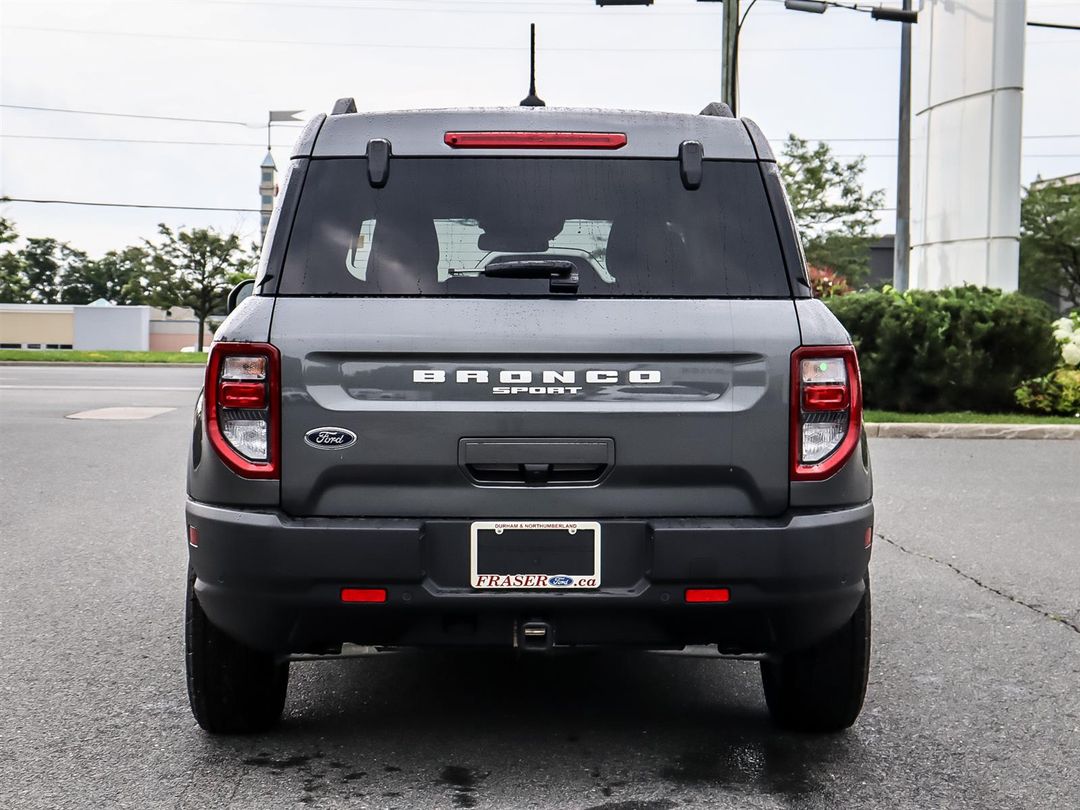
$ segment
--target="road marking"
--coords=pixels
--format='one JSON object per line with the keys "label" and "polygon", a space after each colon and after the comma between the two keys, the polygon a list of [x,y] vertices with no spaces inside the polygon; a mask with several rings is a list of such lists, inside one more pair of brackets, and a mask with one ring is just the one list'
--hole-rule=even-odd
{"label": "road marking", "polygon": [[65,418],[77,420],[135,420],[148,419],[177,409],[176,408],[166,407],[106,407],[69,414]]}
{"label": "road marking", "polygon": [[195,392],[202,389],[195,387],[170,387],[148,386],[89,386],[67,385],[0,385],[0,390],[59,390],[88,391],[92,390],[109,391],[174,391]]}

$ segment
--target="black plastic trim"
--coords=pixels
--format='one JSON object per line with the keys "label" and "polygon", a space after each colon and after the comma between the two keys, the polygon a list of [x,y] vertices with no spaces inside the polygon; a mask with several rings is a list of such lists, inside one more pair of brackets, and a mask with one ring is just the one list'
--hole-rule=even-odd
{"label": "black plastic trim", "polygon": [[699,115],[727,118],[735,118],[731,108],[726,102],[709,102],[701,111]]}
{"label": "black plastic trim", "polygon": [[294,145],[292,158],[311,157],[314,151],[316,141],[323,124],[327,117],[325,113],[320,113],[308,121]]}
{"label": "black plastic trim", "polygon": [[[774,518],[726,518],[603,520],[607,549],[602,587],[589,592],[478,591],[468,587],[468,521],[424,519],[290,518],[278,511],[224,509],[188,500],[187,523],[199,531],[200,547],[188,551],[197,576],[196,591],[212,623],[253,647],[287,653],[331,651],[345,643],[408,645],[512,645],[514,626],[524,620],[549,620],[557,643],[658,646],[715,643],[732,652],[775,652],[807,646],[845,623],[860,600],[871,551],[865,544],[866,530],[873,525],[873,507],[869,503],[846,509],[793,510]],[[730,587],[731,604],[709,609],[683,603],[685,587]],[[340,603],[340,587],[376,586],[387,589],[387,602],[360,608]],[[466,620],[463,635],[447,624],[448,616]]]}
{"label": "black plastic trim", "polygon": [[759,165],[767,196],[772,212],[793,298],[811,298],[812,295],[805,264],[805,260],[798,234],[797,227],[790,207],[777,164],[761,161]]}
{"label": "black plastic trim", "polygon": [[277,219],[269,245],[264,245],[267,257],[264,271],[257,281],[256,295],[276,296],[286,258],[295,216],[298,209],[309,162],[309,158],[294,158],[290,166],[291,176],[286,184],[278,208],[274,213]]}
{"label": "black plastic trim", "polygon": [[368,180],[373,188],[383,188],[388,180],[391,151],[391,143],[385,139],[372,139],[368,141],[366,151]]}
{"label": "black plastic trim", "polygon": [[753,120],[744,117],[740,119],[747,131],[758,157],[760,161],[776,163],[776,158],[769,142],[760,128]]}
{"label": "black plastic trim", "polygon": [[681,143],[679,149],[680,173],[684,187],[689,190],[695,190],[700,187],[703,176],[703,168],[704,150],[702,145],[699,141],[687,140]]}
{"label": "black plastic trim", "polygon": [[355,101],[352,97],[343,97],[336,100],[330,115],[353,114],[357,112]]}

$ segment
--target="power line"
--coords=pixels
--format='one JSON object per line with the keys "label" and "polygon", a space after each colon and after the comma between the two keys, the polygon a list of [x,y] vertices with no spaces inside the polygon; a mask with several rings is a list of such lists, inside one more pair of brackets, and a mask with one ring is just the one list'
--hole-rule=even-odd
{"label": "power line", "polygon": [[[251,128],[263,128],[264,123],[253,123],[215,119],[194,118],[108,111],[87,110],[30,105],[0,103],[0,108],[113,117],[204,123],[240,125]],[[896,140],[895,136],[889,137],[854,137],[802,138],[808,141],[841,142],[892,142]],[[1080,133],[1064,133],[1062,134],[1039,134],[1023,135],[1023,139],[1057,139],[1080,138]],[[26,138],[36,137],[77,140],[63,136],[6,135],[1,137]],[[151,143],[188,143],[202,145],[204,142],[162,141],[131,141]],[[289,127],[300,128],[303,124],[274,123],[274,127]],[[78,140],[108,140],[125,141],[128,139],[95,138],[86,138]],[[787,138],[770,138],[772,143],[783,143]],[[287,148],[292,145],[277,144],[276,147]],[[221,145],[248,145],[221,142]],[[207,145],[218,145],[219,142],[205,142]]]}
{"label": "power line", "polygon": [[[846,137],[824,138],[800,138],[804,141],[816,142],[897,142],[897,136],[891,137]],[[1024,135],[1022,139],[1059,139],[1080,138],[1080,133],[1073,134],[1042,134]],[[770,138],[769,141],[773,143],[786,143],[787,138]]]}
{"label": "power line", "polygon": [[[220,212],[259,213],[260,209],[194,206],[114,203],[108,202],[36,199],[7,197],[0,197],[0,204],[9,203],[48,204],[120,208],[177,210]],[[879,207],[871,210],[878,211],[892,211],[896,209],[889,207]]]}
{"label": "power line", "polygon": [[[898,157],[896,153],[853,153],[849,154],[833,154],[832,157],[850,159],[858,158],[885,159],[883,158],[895,159]],[[1080,158],[1080,153],[1063,153],[1055,154],[1033,153],[1022,153],[1020,157],[1027,158],[1046,158],[1055,159]]]}
{"label": "power line", "polygon": [[1080,25],[1074,25],[1058,23],[1048,23],[1044,22],[1028,21],[1026,24],[1027,26],[1036,27],[1057,29],[1070,30],[1076,30],[1080,31]]}
{"label": "power line", "polygon": [[[0,26],[1,29],[85,35],[165,39],[170,40],[216,42],[220,43],[292,46],[344,47],[358,49],[481,51],[520,52],[520,46],[502,45],[467,45],[412,43],[354,42],[315,40],[292,40],[233,37],[220,37],[200,35],[116,31],[32,26],[10,26]],[[579,47],[544,47],[542,52],[562,52],[584,54],[600,52],[623,53],[702,53],[713,54],[717,52],[715,47],[692,48],[680,47],[635,48],[631,47],[595,47],[590,45]],[[835,45],[831,46],[812,46],[745,48],[745,52],[884,51],[898,51],[898,46],[862,46]],[[243,123],[239,122],[217,122],[222,123]]]}
{"label": "power line", "polygon": [[[163,145],[212,146],[255,148],[265,148],[263,143],[212,142],[208,141],[166,140],[135,139],[104,137],[92,137],[62,136],[27,134],[12,134],[0,133],[0,138],[35,140],[52,140],[82,142],[104,142],[138,144]],[[290,149],[294,144],[272,144],[276,148]]]}
{"label": "power line", "polygon": [[109,202],[85,201],[50,199],[39,199],[4,197],[0,199],[0,204],[12,202],[17,203],[85,206],[117,208],[175,210],[220,212],[259,213],[260,209],[252,208],[241,208],[150,204],[117,203]]}
{"label": "power line", "polygon": [[[244,143],[228,142],[116,138],[110,137],[90,137],[0,133],[0,138],[32,140],[51,140],[77,142],[97,142],[160,145],[231,147],[240,147],[249,149],[262,148],[262,143]],[[808,138],[807,141],[822,142],[895,142],[896,138]],[[834,153],[833,156],[839,158],[854,158],[858,157],[877,158],[897,157],[892,153]],[[1044,157],[1053,158],[1080,157],[1080,153],[1045,154],[1041,153],[1023,153],[1023,157]],[[1035,138],[1076,138],[1080,135],[1035,135],[1024,137]],[[272,144],[273,148],[290,149],[294,144]],[[785,139],[769,139],[774,143],[785,143]]]}
{"label": "power line", "polygon": [[[253,0],[249,3],[236,0],[210,0],[209,5],[229,5],[236,6],[323,9],[358,12],[385,11],[416,13],[478,14],[489,15],[551,15],[578,16],[599,15],[603,13],[586,1],[578,3],[536,3],[532,5],[553,6],[563,6],[574,11],[545,8],[531,9],[511,9],[510,6],[519,6],[517,0],[512,3],[505,3],[506,9],[461,8],[457,5],[450,7],[442,2],[435,6],[436,0],[427,0],[429,7],[397,5],[346,5],[325,3],[269,2],[265,0]],[[674,17],[702,16],[715,11],[706,7],[687,6],[681,12],[664,9],[621,9],[630,13],[643,12],[651,16]],[[469,0],[472,5],[485,6],[501,5],[497,3],[484,3],[477,0]],[[412,2],[425,2],[425,0],[412,0]]]}
{"label": "power line", "polygon": [[[100,30],[37,26],[3,25],[1,29],[65,34],[165,39],[169,40],[214,42],[232,44],[320,47],[339,47],[371,49],[412,50],[487,51],[518,52],[521,47],[506,45],[467,45],[411,43],[361,42],[310,40],[267,39],[244,37],[219,37],[202,35]],[[577,47],[545,46],[543,52],[562,52],[582,54],[599,53],[717,53],[716,47],[691,48],[687,47],[633,48],[629,47],[597,47],[589,45]],[[843,45],[837,44],[824,46],[786,46],[745,48],[740,51],[749,53],[826,52],[841,51],[848,52],[884,52],[900,50],[898,45]],[[1067,40],[1049,40],[1037,43],[1041,45],[1076,44]],[[244,123],[240,122],[217,122],[222,123]],[[307,9],[313,6],[303,5]]]}
{"label": "power line", "polygon": [[[253,124],[248,122],[229,120],[195,118],[141,114],[84,110],[0,103],[0,107],[12,109],[80,114],[111,117],[134,118],[180,122],[191,122],[216,124],[239,125],[247,127],[265,126],[265,124]],[[10,26],[1,26],[5,28],[10,28]]]}

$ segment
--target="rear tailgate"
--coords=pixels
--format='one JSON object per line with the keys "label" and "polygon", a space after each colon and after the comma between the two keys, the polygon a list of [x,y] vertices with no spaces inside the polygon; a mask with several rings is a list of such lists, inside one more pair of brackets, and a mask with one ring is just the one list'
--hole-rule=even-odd
{"label": "rear tailgate", "polygon": [[[792,300],[648,299],[347,298],[282,296],[276,300],[271,337],[282,357],[282,507],[296,516],[462,517],[469,518],[579,518],[774,515],[788,504],[789,364],[800,337]],[[304,436],[316,428],[340,428],[354,433],[358,440],[346,447],[313,446]]]}

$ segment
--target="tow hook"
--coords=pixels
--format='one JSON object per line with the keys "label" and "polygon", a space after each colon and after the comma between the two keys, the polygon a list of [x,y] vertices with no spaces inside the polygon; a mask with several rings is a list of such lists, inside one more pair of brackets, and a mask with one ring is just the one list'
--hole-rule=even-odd
{"label": "tow hook", "polygon": [[533,651],[545,651],[551,649],[553,642],[553,634],[552,629],[548,622],[536,620],[520,623],[517,641],[517,646],[521,649]]}

